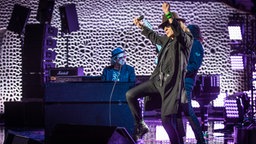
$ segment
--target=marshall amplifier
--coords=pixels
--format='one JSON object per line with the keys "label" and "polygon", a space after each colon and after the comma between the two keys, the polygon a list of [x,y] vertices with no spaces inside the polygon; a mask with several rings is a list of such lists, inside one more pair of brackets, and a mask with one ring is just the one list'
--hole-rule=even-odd
{"label": "marshall amplifier", "polygon": [[64,68],[54,68],[50,69],[50,77],[63,76],[84,76],[84,72],[82,71],[85,70],[81,67],[76,67],[70,68],[72,67],[67,68],[63,67]]}
{"label": "marshall amplifier", "polygon": [[102,82],[102,77],[100,76],[52,76],[51,78],[51,82],[61,83],[66,82]]}

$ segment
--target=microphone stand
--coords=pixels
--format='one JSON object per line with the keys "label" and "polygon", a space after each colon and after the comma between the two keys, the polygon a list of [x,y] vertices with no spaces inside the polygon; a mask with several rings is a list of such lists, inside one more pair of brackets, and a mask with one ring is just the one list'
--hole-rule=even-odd
{"label": "microphone stand", "polygon": [[69,66],[69,47],[68,49],[69,43],[69,35],[64,35],[63,31],[61,34],[65,39],[66,37],[66,66],[64,67],[68,68]]}
{"label": "microphone stand", "polygon": [[69,43],[69,34],[66,38],[66,60],[67,64],[66,67],[69,67],[69,47],[68,49]]}

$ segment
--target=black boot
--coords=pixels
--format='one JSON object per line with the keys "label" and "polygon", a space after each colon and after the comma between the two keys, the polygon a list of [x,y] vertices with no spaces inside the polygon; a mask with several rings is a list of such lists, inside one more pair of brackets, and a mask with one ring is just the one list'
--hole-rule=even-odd
{"label": "black boot", "polygon": [[136,124],[133,135],[133,138],[135,142],[139,139],[141,139],[143,136],[144,135],[148,132],[149,132],[149,128],[148,127],[144,121],[141,122]]}

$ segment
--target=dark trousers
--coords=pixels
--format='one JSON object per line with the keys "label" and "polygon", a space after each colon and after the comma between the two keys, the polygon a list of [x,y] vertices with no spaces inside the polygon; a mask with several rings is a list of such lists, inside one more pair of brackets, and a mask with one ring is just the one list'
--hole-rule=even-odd
{"label": "dark trousers", "polygon": [[[138,99],[147,96],[152,96],[161,94],[159,90],[157,89],[152,80],[149,80],[129,90],[126,94],[126,98],[132,114],[135,120],[135,123],[138,123],[142,121],[143,120],[142,115],[142,111],[138,101]],[[177,119],[176,115],[170,115],[166,116],[162,115],[161,118],[163,127],[164,127],[169,137],[171,143],[174,144],[181,144],[182,142],[182,140],[180,140],[180,136],[178,135],[177,126]]]}
{"label": "dark trousers", "polygon": [[[197,139],[197,143],[202,144],[206,143],[205,142],[203,135],[202,129],[200,125],[199,121],[195,113],[191,103],[191,95],[194,85],[194,80],[189,78],[186,78],[185,83],[185,90],[187,91],[183,91],[183,92],[182,96],[185,97],[186,100],[185,101],[183,97],[181,102],[180,109],[180,113],[183,112],[187,119],[189,123],[190,124],[193,131],[196,139]],[[181,115],[178,116],[178,120],[179,128],[178,126],[180,136],[185,136],[184,128],[183,125]]]}

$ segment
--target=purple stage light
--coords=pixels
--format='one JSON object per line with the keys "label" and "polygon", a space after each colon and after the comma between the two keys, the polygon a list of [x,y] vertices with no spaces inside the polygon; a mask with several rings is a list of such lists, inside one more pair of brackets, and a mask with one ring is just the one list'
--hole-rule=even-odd
{"label": "purple stage light", "polygon": [[241,26],[237,26],[231,25],[232,26],[228,26],[228,28],[229,36],[230,40],[242,40],[242,31]]}
{"label": "purple stage light", "polygon": [[243,70],[244,68],[243,56],[241,55],[237,55],[235,56],[230,56],[231,60],[231,68],[234,70]]}

